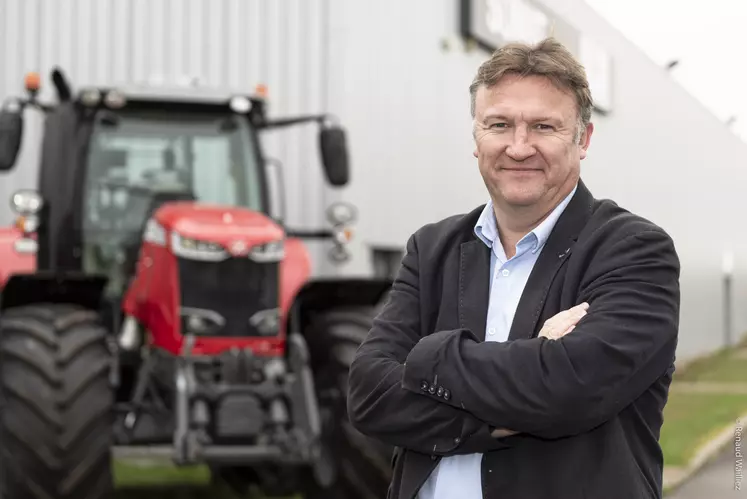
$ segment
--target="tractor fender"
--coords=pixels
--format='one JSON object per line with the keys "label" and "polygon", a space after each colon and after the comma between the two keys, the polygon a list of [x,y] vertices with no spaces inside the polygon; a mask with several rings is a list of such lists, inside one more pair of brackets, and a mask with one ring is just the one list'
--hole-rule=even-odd
{"label": "tractor fender", "polygon": [[61,303],[78,305],[93,310],[98,310],[107,281],[107,277],[89,275],[79,272],[68,271],[70,272],[54,272],[16,273],[10,276],[4,287],[0,296],[0,310],[5,310],[10,308],[29,304],[44,303]]}
{"label": "tractor fender", "polygon": [[19,230],[12,227],[0,227],[0,287],[1,289],[11,276],[16,273],[29,273],[34,272],[36,265],[36,255],[31,253],[21,253],[16,250],[15,245],[16,241],[22,239],[22,234]]}
{"label": "tractor fender", "polygon": [[313,315],[335,308],[363,306],[376,306],[381,303],[391,287],[393,280],[382,278],[369,279],[365,278],[322,278],[311,280],[304,284],[295,295],[291,309],[289,331],[301,332],[303,334]]}

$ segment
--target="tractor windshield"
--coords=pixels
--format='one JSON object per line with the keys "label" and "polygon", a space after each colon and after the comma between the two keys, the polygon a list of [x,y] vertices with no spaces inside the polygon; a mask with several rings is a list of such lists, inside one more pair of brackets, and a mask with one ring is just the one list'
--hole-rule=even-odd
{"label": "tractor windshield", "polygon": [[111,287],[119,289],[121,284],[114,274],[126,280],[138,251],[146,220],[161,203],[173,200],[193,200],[198,202],[236,206],[262,211],[264,205],[259,157],[251,125],[245,117],[231,114],[181,113],[177,115],[137,110],[117,113],[103,112],[97,118],[92,131],[88,152],[85,187],[83,194],[83,221],[84,265],[88,271],[101,272],[109,275]]}

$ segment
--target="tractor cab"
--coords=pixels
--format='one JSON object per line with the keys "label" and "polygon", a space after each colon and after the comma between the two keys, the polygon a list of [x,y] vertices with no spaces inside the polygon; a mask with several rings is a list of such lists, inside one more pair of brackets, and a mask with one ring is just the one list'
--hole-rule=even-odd
{"label": "tractor cab", "polygon": [[[177,203],[203,212],[212,207],[227,216],[237,212],[251,212],[265,216],[268,226],[279,224],[286,235],[314,236],[309,232],[287,230],[272,208],[282,200],[270,199],[270,190],[282,193],[283,185],[271,190],[259,137],[262,130],[308,122],[320,123],[319,140],[326,178],[333,187],[347,184],[348,170],[344,131],[332,124],[327,116],[306,116],[285,120],[267,120],[265,99],[266,89],[260,85],[254,94],[246,95],[192,87],[155,88],[151,87],[83,88],[75,93],[61,72],[56,69],[52,75],[59,102],[52,106],[38,101],[39,78],[32,74],[26,80],[27,99],[8,99],[0,112],[0,171],[14,167],[21,141],[25,108],[41,109],[46,115],[41,155],[38,191],[20,191],[14,198],[14,207],[25,222],[22,238],[15,245],[22,251],[36,253],[37,270],[65,270],[105,279],[104,313],[113,330],[122,328],[121,304],[135,275],[147,225],[164,205]],[[329,252],[335,261],[344,261],[348,256],[344,248],[349,233],[344,226],[352,220],[352,211],[342,203],[329,211],[335,231],[316,232],[316,236],[331,238],[335,247]],[[182,238],[197,249],[220,245],[220,241]],[[39,206],[38,214],[24,211],[25,206]],[[232,243],[250,245],[249,239]]]}
{"label": "tractor cab", "polygon": [[[231,102],[143,100],[129,100],[135,93],[121,90],[120,109],[100,109],[92,119],[87,147],[82,159],[84,174],[80,195],[80,268],[86,273],[105,275],[109,278],[107,292],[114,298],[122,296],[127,282],[133,275],[147,221],[165,204],[174,203],[224,207],[228,210],[243,210],[264,214],[270,218],[263,160],[257,142],[257,127],[260,101],[236,98]],[[180,105],[178,113],[164,108],[165,103]]]}

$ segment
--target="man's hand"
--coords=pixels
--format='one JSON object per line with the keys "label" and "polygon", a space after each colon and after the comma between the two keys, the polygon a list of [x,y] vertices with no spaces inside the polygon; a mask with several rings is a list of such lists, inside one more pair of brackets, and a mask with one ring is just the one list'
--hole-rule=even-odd
{"label": "man's hand", "polygon": [[579,321],[585,316],[589,307],[588,303],[584,302],[567,310],[561,312],[552,317],[545,322],[539,334],[539,337],[545,337],[551,339],[558,339],[571,332]]}
{"label": "man's hand", "polygon": [[[581,304],[559,313],[547,320],[544,324],[539,336],[551,339],[559,339],[574,330],[576,324],[587,314],[589,303],[585,302]],[[491,432],[491,436],[495,438],[502,438],[519,433],[512,430],[501,428],[497,428]]]}

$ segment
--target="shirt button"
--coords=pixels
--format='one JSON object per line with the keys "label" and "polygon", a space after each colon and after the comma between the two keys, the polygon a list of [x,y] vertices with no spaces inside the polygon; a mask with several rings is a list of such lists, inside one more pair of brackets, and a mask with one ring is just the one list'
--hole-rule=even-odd
{"label": "shirt button", "polygon": [[450,398],[450,391],[447,389],[445,389],[444,392],[443,397],[445,400],[449,400]]}
{"label": "shirt button", "polygon": [[422,381],[421,384],[421,390],[423,391],[427,391],[429,387],[429,385],[427,381]]}
{"label": "shirt button", "polygon": [[509,276],[510,275],[510,271],[507,269],[503,269],[502,271],[502,275],[505,277]]}
{"label": "shirt button", "polygon": [[454,442],[455,444],[459,444],[461,440],[459,437],[455,437],[457,438],[454,438]]}
{"label": "shirt button", "polygon": [[428,390],[431,395],[435,394],[436,390],[436,389],[435,385],[430,385],[429,389]]}
{"label": "shirt button", "polygon": [[488,329],[490,330],[488,331],[490,335],[494,335],[495,333],[495,328],[492,327]]}

